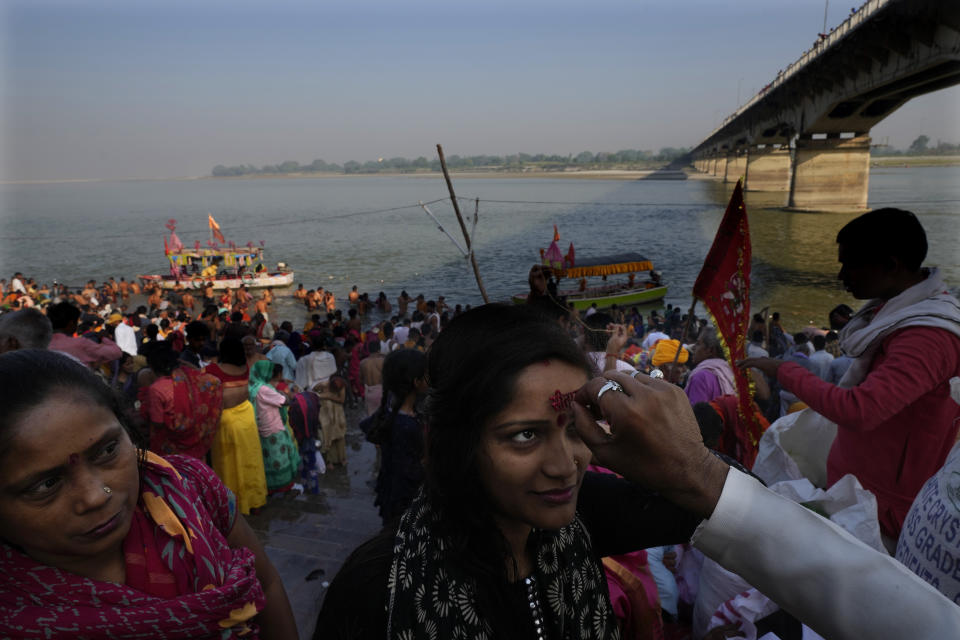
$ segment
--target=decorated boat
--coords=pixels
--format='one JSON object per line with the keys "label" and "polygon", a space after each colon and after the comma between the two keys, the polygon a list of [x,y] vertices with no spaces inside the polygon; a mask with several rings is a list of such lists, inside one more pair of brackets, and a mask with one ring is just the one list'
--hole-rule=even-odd
{"label": "decorated boat", "polygon": [[164,251],[169,264],[169,274],[139,275],[139,280],[144,284],[158,284],[165,289],[172,289],[178,285],[200,289],[210,282],[214,289],[233,289],[244,285],[248,288],[288,287],[294,282],[294,272],[283,262],[278,262],[275,270],[269,270],[264,262],[263,243],[256,247],[251,241],[241,247],[225,240],[218,224],[211,215],[208,219],[211,235],[206,247],[201,246],[200,241],[196,241],[192,249],[185,247],[176,235],[176,220],[170,219],[166,226],[170,232],[169,238],[164,235]]}
{"label": "decorated boat", "polygon": [[[666,297],[668,289],[660,274],[649,259],[637,253],[631,252],[577,260],[572,242],[566,255],[562,254],[557,244],[559,237],[555,227],[553,241],[547,250],[540,249],[541,261],[538,266],[543,274],[554,279],[556,283],[556,294],[534,291],[534,284],[531,280],[531,292],[514,295],[511,299],[516,303],[525,303],[531,295],[552,295],[557,299],[573,305],[576,310],[584,310],[596,304],[598,308],[609,308],[615,304],[620,308],[656,302]],[[573,284],[563,283],[565,279]]]}

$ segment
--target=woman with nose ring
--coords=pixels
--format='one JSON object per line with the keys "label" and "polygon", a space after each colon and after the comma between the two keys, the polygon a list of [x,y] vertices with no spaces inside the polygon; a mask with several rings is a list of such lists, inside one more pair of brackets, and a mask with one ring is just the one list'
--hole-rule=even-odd
{"label": "woman with nose ring", "polygon": [[237,512],[235,497],[203,462],[187,455],[160,456],[136,446],[117,395],[99,378],[75,360],[52,350],[19,350],[0,356],[0,525],[0,637],[31,638],[297,638],[295,622],[280,578],[251,528]]}

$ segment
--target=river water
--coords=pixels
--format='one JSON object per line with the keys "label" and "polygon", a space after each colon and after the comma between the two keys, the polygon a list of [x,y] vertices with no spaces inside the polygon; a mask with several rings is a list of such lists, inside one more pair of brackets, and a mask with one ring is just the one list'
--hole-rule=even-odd
{"label": "river water", "polygon": [[[207,239],[206,215],[212,212],[227,237],[239,244],[265,242],[268,262],[286,261],[308,289],[322,284],[343,299],[353,284],[374,296],[382,289],[394,300],[401,289],[432,298],[444,294],[450,304],[482,301],[468,263],[419,206],[383,211],[446,197],[446,186],[440,177],[367,177],[154,181],[119,181],[0,185],[0,276],[9,278],[16,270],[47,283],[55,279],[73,285],[92,279],[167,272],[162,240],[168,218],[177,219],[179,236],[187,246]],[[671,288],[666,302],[689,307],[691,288],[723,214],[732,187],[710,180],[617,180],[468,178],[454,176],[458,196],[481,199],[475,241],[480,270],[491,298],[502,300],[526,288],[527,270],[552,238],[554,223],[559,227],[563,252],[572,241],[579,258],[636,250],[651,259]],[[825,322],[827,310],[841,302],[857,305],[837,283],[835,232],[855,215],[787,212],[779,208],[783,194],[746,194],[753,246],[752,307],[780,311],[789,327]],[[870,179],[870,206],[898,206],[915,211],[927,230],[930,246],[927,264],[940,266],[955,295],[960,284],[960,167],[873,168]],[[449,231],[463,242],[448,200],[428,205]],[[281,316],[298,321],[302,310],[284,301]],[[463,203],[464,214],[472,214],[474,203]]]}

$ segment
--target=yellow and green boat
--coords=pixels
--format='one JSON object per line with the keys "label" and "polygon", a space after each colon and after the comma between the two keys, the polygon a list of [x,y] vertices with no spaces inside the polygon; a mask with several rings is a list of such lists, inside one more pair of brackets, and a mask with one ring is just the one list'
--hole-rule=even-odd
{"label": "yellow and green boat", "polygon": [[[667,295],[668,287],[662,282],[659,272],[655,271],[651,261],[638,253],[625,253],[574,261],[572,246],[567,255],[558,259],[553,244],[544,257],[541,269],[547,270],[557,281],[557,298],[573,304],[575,309],[584,310],[596,304],[598,308],[609,308],[615,304],[621,308],[659,301]],[[512,300],[519,304],[526,302],[530,294],[522,293],[512,296]],[[563,279],[578,281],[575,287],[563,287]],[[641,273],[646,274],[642,279],[636,276]]]}

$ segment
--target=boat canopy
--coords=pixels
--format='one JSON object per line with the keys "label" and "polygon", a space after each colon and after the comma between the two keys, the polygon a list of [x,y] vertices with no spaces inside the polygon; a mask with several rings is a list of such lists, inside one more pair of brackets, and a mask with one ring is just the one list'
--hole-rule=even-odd
{"label": "boat canopy", "polygon": [[613,255],[597,257],[592,259],[578,260],[575,266],[565,269],[563,276],[570,278],[576,278],[590,276],[600,276],[653,270],[653,263],[642,255],[635,253],[623,253]]}
{"label": "boat canopy", "polygon": [[191,264],[199,263],[206,267],[215,262],[221,261],[226,267],[249,266],[254,265],[262,260],[262,249],[258,248],[214,249],[201,248],[192,250],[184,249],[178,252],[168,251],[167,256],[172,265],[183,267]]}

